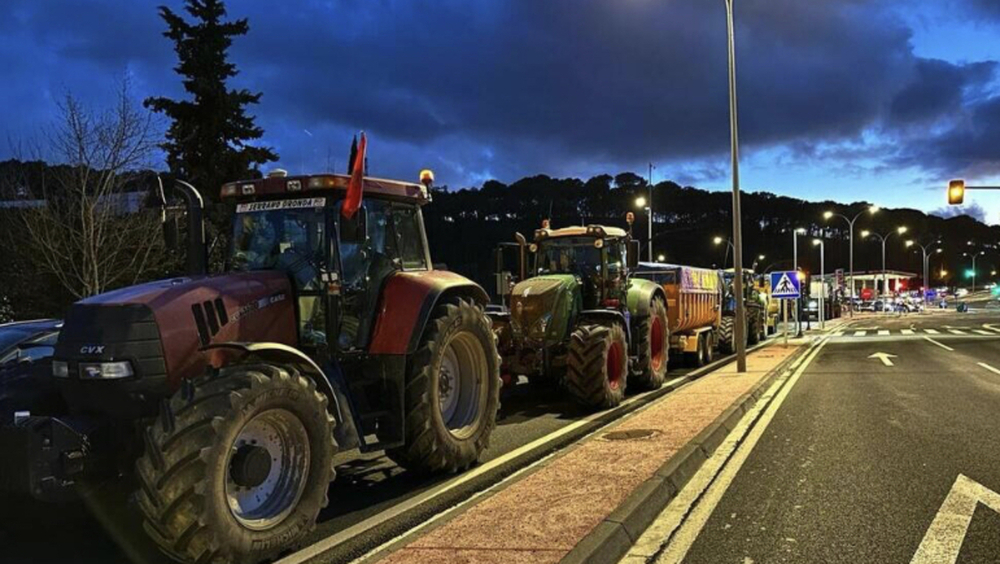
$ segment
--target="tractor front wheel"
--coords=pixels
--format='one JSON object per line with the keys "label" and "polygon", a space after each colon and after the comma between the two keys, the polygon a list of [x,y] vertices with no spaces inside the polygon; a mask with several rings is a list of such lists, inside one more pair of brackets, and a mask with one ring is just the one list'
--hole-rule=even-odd
{"label": "tractor front wheel", "polygon": [[636,333],[638,355],[639,353],[638,371],[635,376],[637,386],[643,389],[652,390],[658,389],[665,381],[668,368],[669,346],[669,334],[666,305],[661,298],[654,298],[650,305],[650,315],[639,322]]}
{"label": "tractor front wheel", "polygon": [[428,324],[418,349],[408,361],[405,398],[406,406],[405,441],[403,446],[386,452],[389,457],[405,468],[422,473],[462,471],[475,463],[488,444],[490,435],[495,426],[499,407],[500,375],[500,361],[490,321],[479,307],[469,301],[459,300],[438,307]]}
{"label": "tractor front wheel", "polygon": [[145,450],[135,464],[140,487],[137,497],[147,533],[166,554],[183,562],[209,562],[218,560],[251,563],[275,558],[314,528],[317,515],[327,503],[327,488],[334,475],[332,462],[336,446],[333,437],[334,421],[327,408],[328,399],[316,389],[315,383],[292,368],[266,364],[228,367],[185,386],[161,406],[160,416],[145,430]]}
{"label": "tractor front wheel", "polygon": [[608,326],[596,325],[581,325],[573,331],[569,345],[566,383],[570,392],[579,403],[590,409],[601,409],[614,407],[620,404],[624,396],[628,373],[628,347],[624,329],[617,323]]}

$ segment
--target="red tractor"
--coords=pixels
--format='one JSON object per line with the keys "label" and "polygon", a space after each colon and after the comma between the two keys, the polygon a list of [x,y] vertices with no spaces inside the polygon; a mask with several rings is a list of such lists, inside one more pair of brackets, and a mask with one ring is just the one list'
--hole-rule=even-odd
{"label": "red tractor", "polygon": [[[365,197],[355,213],[344,213],[351,177],[340,175],[276,176],[222,186],[222,199],[236,205],[226,274],[188,276],[125,288],[80,301],[70,308],[53,356],[53,375],[70,410],[60,418],[21,415],[16,425],[0,431],[5,467],[19,487],[40,498],[75,483],[109,478],[131,480],[147,533],[166,554],[182,562],[253,562],[276,557],[312,530],[334,476],[333,459],[338,450],[382,451],[405,468],[420,472],[458,472],[476,462],[495,426],[500,381],[499,360],[491,325],[483,310],[489,298],[482,288],[460,275],[433,269],[420,208],[430,201],[428,173],[423,185],[355,176]],[[189,269],[204,272],[205,252],[199,193],[188,184],[178,183],[188,201]]]}

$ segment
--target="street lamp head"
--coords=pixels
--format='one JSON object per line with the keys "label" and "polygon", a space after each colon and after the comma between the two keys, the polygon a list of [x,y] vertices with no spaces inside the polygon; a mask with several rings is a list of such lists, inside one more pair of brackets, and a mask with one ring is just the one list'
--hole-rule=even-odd
{"label": "street lamp head", "polygon": [[872,205],[869,209],[870,213],[875,214],[879,212],[881,208],[880,207],[876,205]]}
{"label": "street lamp head", "polygon": [[647,204],[647,201],[645,197],[640,196],[636,198],[635,203],[636,207],[641,208],[645,208]]}
{"label": "street lamp head", "polygon": [[900,234],[903,234],[907,232],[908,228],[905,226],[901,226],[897,228],[897,232]]}
{"label": "street lamp head", "polygon": [[713,239],[713,243],[716,245],[719,245],[723,243],[724,239],[722,237],[718,236],[717,236]]}
{"label": "street lamp head", "polygon": [[802,227],[795,229],[795,233],[799,234],[800,235],[804,235],[808,232],[807,231],[805,228],[800,228]]}
{"label": "street lamp head", "polygon": [[825,211],[823,215],[824,219],[828,219],[827,220],[831,219],[834,215],[835,214],[831,211]]}
{"label": "street lamp head", "polygon": [[866,238],[870,236],[871,234],[872,233],[868,230],[864,230],[862,231],[861,232],[861,236],[862,238]]}
{"label": "street lamp head", "polygon": [[908,240],[905,242],[905,246],[908,248],[914,245],[915,244],[914,241],[910,240]]}
{"label": "street lamp head", "polygon": [[666,258],[665,255],[661,254],[657,256],[657,258],[659,262],[664,262]]}
{"label": "street lamp head", "polygon": [[765,260],[765,258],[766,258],[764,254],[760,254],[758,257],[758,260],[761,261]]}
{"label": "street lamp head", "polygon": [[819,246],[823,244],[823,242],[822,240],[817,238],[813,240],[813,245],[815,246]]}

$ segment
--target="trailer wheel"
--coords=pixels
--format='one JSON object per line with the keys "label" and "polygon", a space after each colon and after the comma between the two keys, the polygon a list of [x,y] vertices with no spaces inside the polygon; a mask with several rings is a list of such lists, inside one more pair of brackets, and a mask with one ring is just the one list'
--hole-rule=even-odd
{"label": "trailer wheel", "polygon": [[216,376],[203,377],[162,403],[160,415],[145,431],[145,450],[136,463],[137,497],[147,533],[166,554],[183,562],[208,562],[218,560],[251,563],[274,558],[314,528],[317,515],[327,503],[328,484],[334,477],[332,462],[336,446],[333,436],[334,421],[327,409],[328,399],[316,390],[315,383],[289,367],[264,364],[224,367]]}
{"label": "trailer wheel", "polygon": [[495,426],[499,407],[500,375],[500,361],[490,321],[479,307],[467,300],[438,306],[422,338],[420,347],[408,360],[405,399],[406,413],[404,446],[386,451],[389,457],[405,468],[421,473],[461,471],[474,464],[488,444],[490,435]]}
{"label": "trailer wheel", "polygon": [[657,297],[650,302],[650,315],[639,322],[636,329],[637,349],[639,358],[638,367],[638,372],[634,375],[636,384],[640,389],[654,390],[659,388],[665,380],[668,369],[670,341],[666,306],[662,299]]}
{"label": "trailer wheel", "polygon": [[621,403],[624,397],[628,373],[628,348],[624,329],[616,323],[607,326],[597,325],[581,325],[572,332],[569,346],[566,383],[570,392],[579,403],[590,409],[601,409],[614,407]]}
{"label": "trailer wheel", "polygon": [[711,364],[714,359],[714,353],[715,345],[713,333],[710,331],[706,331],[703,335],[704,354],[703,356],[704,360],[703,365]]}

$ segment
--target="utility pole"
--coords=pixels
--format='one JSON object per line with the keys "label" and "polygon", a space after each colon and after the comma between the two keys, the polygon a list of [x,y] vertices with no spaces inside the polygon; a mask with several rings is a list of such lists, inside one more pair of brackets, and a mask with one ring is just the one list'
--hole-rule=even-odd
{"label": "utility pole", "polygon": [[733,233],[735,252],[735,264],[734,291],[736,295],[736,313],[734,337],[736,341],[737,363],[737,372],[742,373],[747,371],[746,350],[746,316],[743,283],[743,264],[740,197],[737,102],[736,89],[736,77],[735,34],[733,16],[733,0],[725,0],[727,14],[730,122],[733,195]]}
{"label": "utility pole", "polygon": [[649,165],[648,208],[648,259],[651,263],[654,261],[653,250],[653,171],[655,167],[650,161]]}

